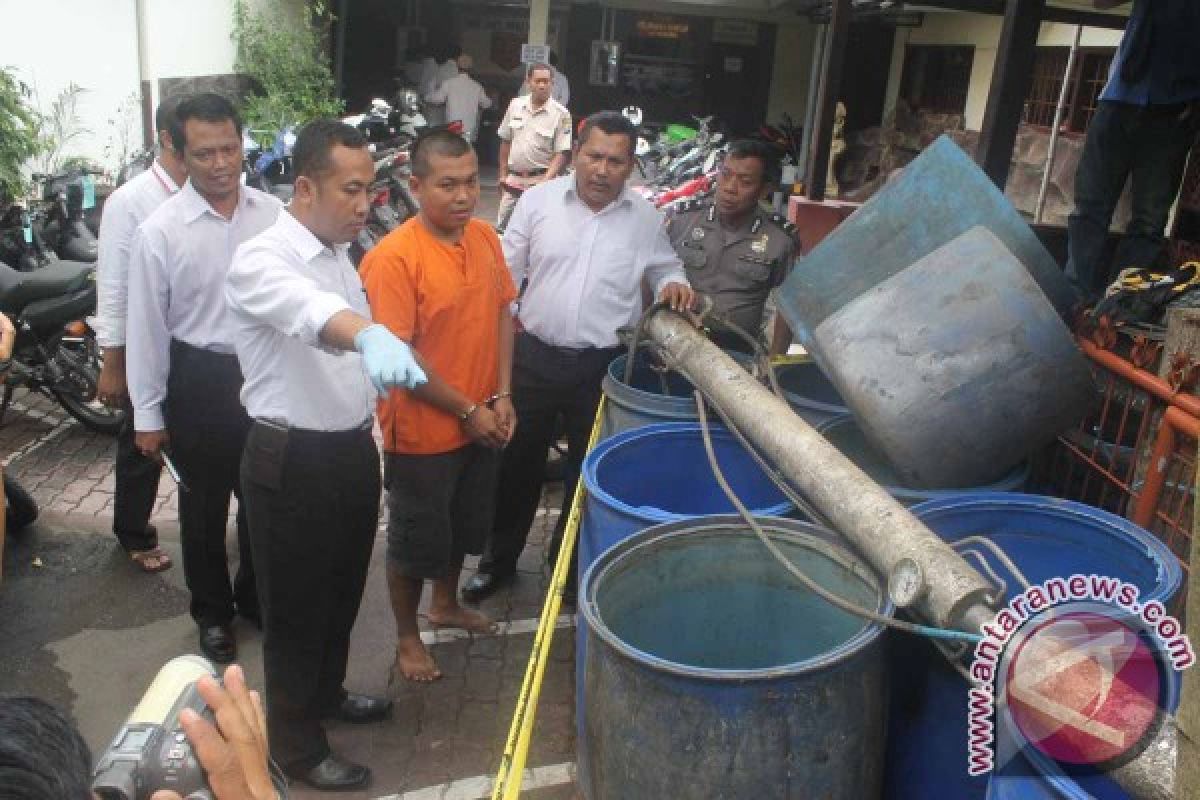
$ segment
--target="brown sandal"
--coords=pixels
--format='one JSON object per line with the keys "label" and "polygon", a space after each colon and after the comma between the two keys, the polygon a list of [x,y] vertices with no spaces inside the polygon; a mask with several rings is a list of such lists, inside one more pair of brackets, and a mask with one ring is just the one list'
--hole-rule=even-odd
{"label": "brown sandal", "polygon": [[129,551],[130,558],[141,570],[147,573],[155,573],[164,571],[172,567],[173,563],[169,555],[158,546],[149,550],[135,551]]}

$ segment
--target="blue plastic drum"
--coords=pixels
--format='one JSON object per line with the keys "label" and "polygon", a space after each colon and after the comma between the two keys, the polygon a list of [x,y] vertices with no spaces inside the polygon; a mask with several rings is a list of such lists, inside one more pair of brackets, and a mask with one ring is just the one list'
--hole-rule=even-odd
{"label": "blue plastic drum", "polygon": [[[1108,575],[1138,586],[1144,603],[1154,600],[1167,604],[1182,583],[1182,570],[1177,559],[1161,541],[1126,519],[1080,503],[1039,496],[1008,493],[981,493],[923,503],[912,508],[913,513],[978,567],[983,563],[1007,584],[1008,599],[1023,590],[1017,578],[987,546],[971,539],[978,537],[1001,549],[1031,584],[1078,573]],[[1098,774],[1076,778],[1045,774],[1028,763],[1014,764],[1019,777],[985,776],[974,778],[967,775],[967,684],[926,641],[911,636],[893,637],[890,658],[893,682],[884,795],[891,800],[926,800],[932,796],[958,800],[1063,798],[1123,800],[1127,795],[1108,778]]]}

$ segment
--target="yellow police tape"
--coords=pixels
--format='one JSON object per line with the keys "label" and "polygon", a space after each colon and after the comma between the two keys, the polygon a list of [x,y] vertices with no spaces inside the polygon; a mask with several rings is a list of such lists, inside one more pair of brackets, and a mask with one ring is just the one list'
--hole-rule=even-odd
{"label": "yellow police tape", "polygon": [[[581,476],[577,483],[554,570],[549,591],[542,612],[503,754],[493,787],[492,800],[515,800],[519,797],[539,699],[550,647],[579,530],[584,493],[584,482]],[[605,408],[605,399],[602,395],[588,444],[589,452],[598,440]]]}

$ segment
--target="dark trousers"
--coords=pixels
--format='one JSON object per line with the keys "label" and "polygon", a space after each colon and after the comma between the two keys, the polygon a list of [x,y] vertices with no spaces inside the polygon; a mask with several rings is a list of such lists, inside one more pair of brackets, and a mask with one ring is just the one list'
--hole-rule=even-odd
{"label": "dark trousers", "polygon": [[[238,400],[243,378],[235,355],[210,352],[173,340],[165,408],[170,454],[187,488],[178,491],[179,516],[185,576],[191,596],[191,615],[201,627],[229,624],[236,612],[257,618],[258,606],[246,518],[239,482],[239,464],[250,421]],[[239,561],[237,573],[231,585],[226,549],[226,532],[231,494],[238,497],[237,526]]]}
{"label": "dark trousers", "polygon": [[284,768],[308,769],[331,752],[321,722],[343,701],[350,635],[360,606],[377,526],[381,491],[379,455],[370,430],[330,433],[284,430],[257,422],[251,429],[241,466],[264,625],[264,662],[269,739],[272,756]]}
{"label": "dark trousers", "polygon": [[1162,250],[1164,230],[1197,129],[1195,119],[1180,120],[1181,108],[1145,107],[1102,101],[1089,124],[1086,142],[1075,178],[1075,207],[1068,221],[1068,261],[1065,273],[1078,293],[1086,300],[1096,299],[1115,276],[1109,265],[1100,261],[1114,211],[1127,179],[1131,180],[1132,215],[1115,256],[1116,269],[1151,266]]}
{"label": "dark trousers", "polygon": [[620,347],[577,350],[553,347],[526,333],[517,334],[515,344],[512,392],[518,422],[515,435],[504,452],[498,484],[495,522],[479,567],[480,572],[502,575],[513,573],[538,507],[548,449],[554,439],[557,417],[562,416],[568,444],[568,455],[564,480],[564,497],[560,528],[570,507],[600,397],[603,376],[609,365],[622,351]]}
{"label": "dark trousers", "polygon": [[118,540],[127,551],[151,550],[157,546],[157,536],[148,534],[147,528],[156,499],[161,471],[161,466],[157,461],[147,458],[136,448],[132,407],[127,398],[124,407],[125,421],[118,433],[116,444],[113,530]]}

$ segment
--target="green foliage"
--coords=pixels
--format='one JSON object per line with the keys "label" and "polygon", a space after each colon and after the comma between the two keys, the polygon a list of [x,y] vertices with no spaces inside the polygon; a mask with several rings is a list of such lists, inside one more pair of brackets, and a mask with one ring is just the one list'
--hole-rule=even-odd
{"label": "green foliage", "polygon": [[130,161],[131,157],[141,149],[142,141],[141,118],[141,97],[139,92],[135,91],[129,94],[121,101],[112,117],[107,120],[108,135],[104,149],[105,160],[114,173]]}
{"label": "green foliage", "polygon": [[0,200],[19,197],[26,189],[26,180],[22,170],[23,165],[42,151],[42,141],[39,135],[40,115],[29,104],[31,93],[29,87],[15,77],[9,68],[0,68]]}
{"label": "green foliage", "polygon": [[234,11],[234,39],[237,45],[236,69],[255,81],[256,94],[246,99],[243,110],[247,128],[273,133],[288,125],[301,125],[316,117],[341,115],[344,103],[336,96],[334,79],[321,47],[321,30],[315,21],[329,14],[323,2],[306,2],[302,19],[295,19],[279,0],[271,0],[265,11],[251,12],[244,0],[236,0]]}
{"label": "green foliage", "polygon": [[65,153],[69,144],[79,137],[91,133],[90,129],[84,126],[78,110],[79,99],[87,90],[72,82],[62,89],[52,102],[48,113],[40,114],[38,130],[42,145],[40,164],[41,171],[51,175],[58,174],[63,168]]}

